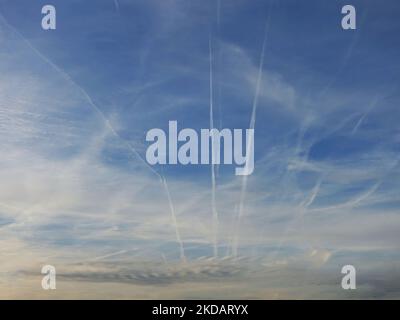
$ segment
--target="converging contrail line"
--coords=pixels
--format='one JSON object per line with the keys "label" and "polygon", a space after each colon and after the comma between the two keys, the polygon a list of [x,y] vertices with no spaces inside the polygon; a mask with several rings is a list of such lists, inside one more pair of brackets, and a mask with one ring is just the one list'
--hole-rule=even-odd
{"label": "converging contrail line", "polygon": [[[211,202],[213,218],[214,248],[214,256],[217,257],[218,255],[218,235],[219,221],[218,212],[216,206],[216,187],[215,164],[212,158],[211,165],[211,175],[212,197]],[[212,42],[212,38],[210,33],[209,40],[209,66],[210,70],[209,75],[210,105],[210,130],[214,129],[213,100],[213,63]],[[212,143],[212,156],[213,158],[215,153],[214,147],[214,143]]]}

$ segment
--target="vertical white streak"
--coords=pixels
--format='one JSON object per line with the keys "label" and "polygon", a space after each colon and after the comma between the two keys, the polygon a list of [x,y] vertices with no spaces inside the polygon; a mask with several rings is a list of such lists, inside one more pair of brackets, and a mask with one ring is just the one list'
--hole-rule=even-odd
{"label": "vertical white streak", "polygon": [[219,0],[217,0],[217,25],[218,31],[219,33],[220,25],[220,17],[221,5],[221,1]]}
{"label": "vertical white streak", "polygon": [[[215,165],[213,161],[211,161],[211,178],[212,196],[211,203],[213,219],[213,225],[214,247],[214,256],[217,257],[218,255],[218,232],[219,224],[218,213],[216,207],[216,186],[215,169]],[[209,71],[210,76],[209,80],[210,100],[210,130],[214,129],[214,124],[213,117],[214,119],[213,110],[213,68],[212,63],[213,65],[212,42],[211,35],[210,33],[209,42],[209,63],[210,73]],[[211,156],[213,159],[214,153],[214,145],[212,142]]]}
{"label": "vertical white streak", "polygon": [[119,13],[120,10],[118,9],[120,9],[118,0],[114,0],[114,2],[117,13]]}
{"label": "vertical white streak", "polygon": [[[251,118],[249,128],[254,130],[256,121],[256,113],[257,109],[260,90],[262,80],[265,51],[269,26],[270,16],[270,11],[268,15],[264,33],[264,37],[262,46],[257,80],[256,85],[256,89],[253,101]],[[248,176],[244,175],[242,179],[242,183],[239,203],[238,214],[236,224],[236,228],[233,241],[232,247],[232,252],[235,257],[237,256],[239,237],[238,233],[239,233],[240,224],[242,219],[246,194]],[[253,139],[250,134],[248,141],[247,139],[246,143],[247,149],[246,154],[250,154],[251,147],[254,143]]]}

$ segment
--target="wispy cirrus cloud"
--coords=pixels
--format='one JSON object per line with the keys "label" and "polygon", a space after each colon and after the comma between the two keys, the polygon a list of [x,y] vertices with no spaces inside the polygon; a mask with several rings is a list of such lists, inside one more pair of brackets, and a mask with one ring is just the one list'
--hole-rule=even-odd
{"label": "wispy cirrus cloud", "polygon": [[[82,16],[71,15],[65,22],[71,29],[60,28],[60,38],[30,30],[30,21],[16,20],[12,9],[23,2],[3,1],[4,19],[0,21],[1,42],[0,83],[0,225],[1,252],[0,297],[8,297],[6,288],[14,281],[14,297],[44,297],[37,286],[41,264],[53,264],[58,268],[59,280],[58,297],[100,297],[97,288],[103,288],[113,297],[205,297],[263,298],[340,297],[391,297],[399,295],[395,282],[389,286],[398,265],[399,189],[397,96],[393,83],[377,71],[376,79],[360,72],[365,57],[362,48],[370,43],[361,34],[354,45],[354,37],[346,38],[344,49],[334,47],[340,59],[331,61],[325,68],[332,69],[344,63],[348,66],[333,74],[321,68],[312,52],[318,49],[323,57],[331,55],[320,44],[304,43],[291,36],[291,52],[281,51],[292,29],[278,18],[288,12],[285,4],[275,7],[265,48],[265,61],[261,79],[259,59],[268,8],[262,2],[232,4],[221,1],[218,8],[210,3],[190,5],[180,1],[170,2],[173,6],[151,2],[145,5],[121,0],[121,16],[117,22],[109,4],[93,7],[94,14],[85,19],[85,27],[78,34],[70,24],[83,23]],[[247,180],[246,195],[241,202],[242,180],[232,174],[233,169],[226,166],[215,167],[213,183],[209,167],[150,167],[142,161],[146,149],[145,132],[154,127],[164,128],[172,118],[183,127],[249,127],[257,82],[259,86],[256,134],[256,170]],[[352,296],[339,289],[341,264],[353,264],[361,268],[359,291]],[[297,31],[319,39],[326,36],[318,30],[309,30],[301,20]],[[213,37],[213,76],[210,82],[209,29]],[[328,42],[341,43],[338,31],[330,30]],[[387,270],[387,275],[377,282],[373,280],[378,270]],[[237,260],[232,257],[232,245],[237,235]],[[216,239],[213,213],[218,212],[218,235]],[[250,20],[241,11],[245,7],[256,17]],[[168,194],[162,181],[160,175],[168,180]],[[238,209],[241,213],[240,224],[235,228]],[[352,84],[351,77],[360,77],[356,86]],[[60,2],[67,13],[76,12]],[[249,23],[232,30],[242,20]],[[378,59],[373,69],[383,68]],[[210,113],[210,83],[213,107]],[[342,77],[346,85],[334,80]],[[126,296],[118,290],[124,285]],[[128,19],[128,13],[138,19]]]}

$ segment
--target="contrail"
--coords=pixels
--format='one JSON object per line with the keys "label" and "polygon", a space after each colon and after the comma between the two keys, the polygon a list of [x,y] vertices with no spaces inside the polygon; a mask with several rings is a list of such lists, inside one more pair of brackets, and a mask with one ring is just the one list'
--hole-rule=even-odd
{"label": "contrail", "polygon": [[165,178],[163,177],[162,179],[168,199],[171,215],[175,227],[177,242],[179,243],[180,249],[180,257],[183,262],[186,262],[186,258],[185,256],[183,243],[181,239],[181,236],[179,230],[176,216],[175,212],[171,198],[168,186]]}
{"label": "contrail", "polygon": [[364,120],[368,115],[375,107],[378,102],[379,102],[380,99],[377,95],[372,101],[369,106],[365,113],[363,114],[355,126],[352,131],[352,134],[355,134],[361,125]]}
{"label": "contrail", "polygon": [[[218,234],[219,222],[218,213],[216,207],[216,184],[215,169],[215,165],[212,158],[211,163],[211,174],[212,196],[211,202],[213,218],[214,238],[214,256],[217,257],[218,255]],[[210,33],[209,42],[209,57],[210,77],[209,81],[210,91],[210,130],[214,129],[213,112],[213,69],[212,64],[213,60],[211,35]],[[212,143],[211,157],[214,158],[214,144]]]}
{"label": "contrail", "polygon": [[[265,27],[264,37],[261,52],[260,62],[259,67],[257,80],[256,85],[256,91],[254,96],[250,124],[249,128],[254,130],[255,126],[256,118],[256,113],[257,109],[260,90],[262,80],[265,50],[266,45],[270,19],[270,10],[269,10],[267,19]],[[241,221],[243,214],[244,204],[246,193],[248,176],[244,175],[242,179],[242,183],[239,206],[234,238],[232,246],[232,252],[235,257],[237,256],[237,253],[239,238],[238,234]],[[246,154],[250,154],[250,147],[254,145],[253,137],[249,136],[247,143],[247,149]]]}
{"label": "contrail", "polygon": [[115,7],[117,12],[119,13],[120,9],[119,11],[120,8],[118,0],[114,0]]}
{"label": "contrail", "polygon": [[316,184],[311,193],[311,195],[309,199],[305,203],[301,205],[304,208],[308,208],[313,203],[317,196],[320,190],[321,185],[322,181],[322,179],[319,179],[319,180]]}
{"label": "contrail", "polygon": [[131,144],[120,136],[115,130],[108,119],[100,109],[93,101],[92,99],[86,91],[71,78],[71,76],[55,64],[44,55],[38,50],[18,31],[8,23],[4,17],[0,13],[0,16],[5,24],[17,34],[37,55],[44,61],[48,64],[62,76],[66,80],[74,86],[86,99],[91,107],[93,108],[103,121],[106,126],[112,133],[116,137],[122,141],[128,149],[140,159],[152,172],[158,176],[161,175],[156,171],[145,161]]}
{"label": "contrail", "polygon": [[128,250],[122,250],[117,252],[116,252],[101,256],[93,258],[93,259],[90,260],[95,261],[96,261],[105,259],[111,257],[123,254],[128,252]]}
{"label": "contrail", "polygon": [[[316,198],[319,193],[323,179],[322,176],[318,181],[312,191],[308,199],[304,201],[300,204],[299,213],[299,217],[294,217],[291,222],[293,223],[297,218],[303,218],[306,212],[316,212],[329,211],[337,209],[351,208],[355,207],[367,199],[378,190],[378,189],[382,184],[384,180],[390,173],[394,169],[395,169],[399,162],[398,159],[393,166],[389,168],[387,172],[377,180],[375,184],[362,194],[355,197],[345,202],[336,205],[325,207],[308,209],[314,202]],[[283,238],[281,239],[277,248],[274,254],[275,257],[278,254],[285,240],[289,227],[287,226],[283,234]]]}
{"label": "contrail", "polygon": [[220,25],[220,16],[221,8],[221,4],[220,0],[217,0],[217,25],[218,31],[219,33]]}
{"label": "contrail", "polygon": [[[352,40],[348,47],[344,56],[335,74],[331,80],[328,83],[320,92],[319,97],[323,97],[330,89],[334,83],[338,80],[340,73],[344,70],[350,59],[353,53],[354,49],[355,46],[358,41],[362,28],[358,27],[356,32],[355,32]],[[359,25],[363,25],[367,17],[367,14],[368,10],[365,10],[360,20]]]}
{"label": "contrail", "polygon": [[379,177],[376,181],[374,185],[365,192],[364,193],[349,200],[345,202],[340,204],[327,207],[317,208],[312,209],[309,211],[324,211],[336,209],[341,208],[346,208],[350,207],[351,208],[356,206],[360,203],[367,199],[378,190],[379,187],[383,184],[385,179],[389,176],[392,171],[393,170],[398,166],[400,162],[400,158],[395,161],[394,165],[389,168],[386,173],[385,173]]}
{"label": "contrail", "polygon": [[308,207],[312,205],[312,204],[315,200],[320,190],[322,181],[322,178],[317,181],[317,182],[311,192],[309,197],[298,206],[300,207],[296,209],[296,213],[298,212],[299,212],[298,217],[295,213],[295,217],[294,217],[287,223],[283,232],[281,238],[275,251],[269,254],[268,258],[270,259],[276,257],[281,250],[282,247],[284,243],[290,227],[290,224],[292,224],[299,218],[303,219],[305,213]]}
{"label": "contrail", "polygon": [[[218,84],[217,89],[218,89],[217,94],[217,100],[219,124],[219,128],[222,129],[222,120],[221,99],[221,71],[220,66],[217,72],[217,80]],[[217,0],[217,34],[219,39],[220,39],[221,35],[221,26],[220,28],[221,20],[221,1]],[[218,54],[217,55],[217,61],[216,63],[219,67],[221,60],[221,44],[219,40],[218,40],[217,47]],[[219,169],[219,164],[217,167],[217,175],[218,177]]]}
{"label": "contrail", "polygon": [[379,179],[374,185],[365,192],[364,193],[349,200],[345,202],[335,205],[327,207],[317,208],[312,209],[309,211],[318,211],[316,212],[326,211],[343,208],[351,208],[356,206],[360,203],[369,198],[381,185],[383,181],[382,180],[384,179]]}
{"label": "contrail", "polygon": [[30,43],[21,33],[8,23],[2,14],[0,14],[0,17],[4,24],[14,32],[44,61],[48,64],[61,75],[61,76],[78,89],[78,90],[86,99],[91,107],[93,108],[103,121],[106,126],[112,133],[116,137],[125,144],[125,146],[143,162],[147,168],[158,177],[162,183],[165,189],[167,196],[171,212],[176,230],[177,240],[181,248],[180,252],[184,262],[185,260],[183,245],[179,232],[177,228],[176,217],[172,201],[171,200],[170,194],[166,180],[163,175],[162,175],[155,170],[145,161],[131,144],[120,136],[113,127],[110,122],[104,114],[100,109],[93,101],[89,94],[71,78],[69,74],[64,71],[45,56]]}

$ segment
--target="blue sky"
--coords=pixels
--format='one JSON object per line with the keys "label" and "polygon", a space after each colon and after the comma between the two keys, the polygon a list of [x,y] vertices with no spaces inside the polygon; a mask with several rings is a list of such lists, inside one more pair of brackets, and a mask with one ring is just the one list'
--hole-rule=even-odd
{"label": "blue sky", "polygon": [[[3,244],[0,250],[0,297],[52,297],[38,287],[41,265],[50,264],[57,268],[60,280],[55,297],[100,297],[103,291],[111,297],[164,298],[221,297],[231,298],[399,297],[399,141],[399,55],[400,7],[396,1],[350,1],[357,11],[357,30],[341,29],[341,8],[349,1],[226,1],[51,0],[57,11],[57,30],[46,31],[41,28],[41,9],[48,1],[0,0],[0,180],[0,238]],[[234,166],[222,165],[216,168],[216,187],[212,189],[211,166],[162,166],[151,168],[143,161],[147,147],[146,132],[153,128],[167,129],[169,120],[177,120],[180,128],[208,128],[210,124],[210,42],[211,46],[213,119],[216,128],[248,128],[256,100],[255,149],[255,171],[249,178],[234,176]],[[341,266],[352,263],[359,272],[359,290],[349,293],[340,289]],[[262,75],[258,95],[256,88],[260,71]],[[260,70],[263,43],[265,52]]]}

